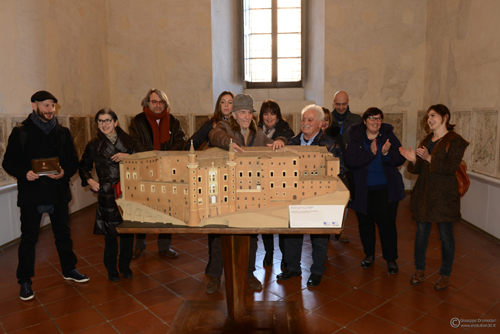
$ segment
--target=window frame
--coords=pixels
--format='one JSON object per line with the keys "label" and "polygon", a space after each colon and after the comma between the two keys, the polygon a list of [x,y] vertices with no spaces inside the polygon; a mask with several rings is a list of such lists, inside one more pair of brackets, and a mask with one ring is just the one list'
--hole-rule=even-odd
{"label": "window frame", "polygon": [[245,58],[245,5],[244,4],[245,0],[240,0],[241,12],[241,33],[242,39],[241,43],[242,53],[242,58],[243,79],[246,89],[279,88],[303,88],[306,68],[306,37],[305,39],[306,26],[305,21],[307,17],[306,8],[307,8],[306,4],[307,0],[301,0],[301,80],[294,82],[278,82],[277,61],[278,60],[277,53],[277,8],[278,0],[271,0],[272,4],[272,39],[272,78],[270,82],[251,82],[245,80],[245,67],[246,65]]}

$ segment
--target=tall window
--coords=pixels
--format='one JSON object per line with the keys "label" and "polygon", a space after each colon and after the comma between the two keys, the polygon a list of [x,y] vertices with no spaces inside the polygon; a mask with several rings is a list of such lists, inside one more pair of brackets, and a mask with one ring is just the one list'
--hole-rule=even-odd
{"label": "tall window", "polygon": [[302,21],[301,0],[243,0],[244,6],[244,45],[245,79],[248,88],[271,87],[300,87],[302,83]]}

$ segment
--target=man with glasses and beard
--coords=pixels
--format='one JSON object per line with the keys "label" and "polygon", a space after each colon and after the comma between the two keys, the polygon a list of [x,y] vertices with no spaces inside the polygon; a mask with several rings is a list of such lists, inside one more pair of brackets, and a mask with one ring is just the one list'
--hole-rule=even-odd
{"label": "man with glasses and beard", "polygon": [[[178,119],[170,114],[170,107],[168,99],[165,93],[158,89],[152,89],[149,90],[142,102],[143,112],[135,116],[131,121],[129,127],[129,133],[132,138],[137,140],[145,147],[147,151],[157,150],[166,151],[182,151],[185,140],[185,134]],[[159,234],[158,239],[158,245],[159,253],[168,257],[173,258],[178,257],[178,253],[170,248],[171,242],[171,234]],[[146,247],[145,234],[136,234],[136,243],[132,258],[135,259],[141,256]]]}
{"label": "man with glasses and beard", "polygon": [[[76,172],[78,168],[78,160],[71,134],[67,128],[59,124],[54,116],[56,99],[52,94],[46,91],[37,91],[31,98],[33,112],[23,121],[22,125],[14,128],[9,138],[2,166],[5,171],[17,179],[18,195],[17,205],[20,207],[21,235],[18,253],[18,264],[16,276],[21,287],[20,294],[21,300],[26,301],[34,298],[31,279],[34,275],[36,246],[38,240],[41,218],[44,213],[48,212],[64,279],[81,283],[89,281],[88,277],[79,273],[75,266],[78,261],[74,253],[69,224],[69,211],[68,204],[72,199],[69,185],[70,179]],[[32,161],[38,159],[48,159],[40,162],[41,167],[50,165],[48,158],[58,159],[59,166],[47,174],[40,172],[32,166]]]}

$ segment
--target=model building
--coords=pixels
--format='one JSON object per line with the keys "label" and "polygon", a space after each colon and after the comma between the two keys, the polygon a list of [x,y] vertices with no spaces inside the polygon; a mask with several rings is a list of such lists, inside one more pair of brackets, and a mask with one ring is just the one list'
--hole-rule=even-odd
{"label": "model building", "polygon": [[288,146],[276,151],[266,147],[245,147],[246,152],[235,153],[232,148],[228,151],[217,148],[212,148],[202,151],[153,151],[138,153],[125,157],[120,165],[122,197],[116,201],[123,211],[123,220],[191,226],[221,225],[239,227],[288,227],[288,206],[304,204],[327,205],[337,204],[346,205],[350,194],[337,176],[339,172],[339,160],[329,153],[325,147],[315,146]]}

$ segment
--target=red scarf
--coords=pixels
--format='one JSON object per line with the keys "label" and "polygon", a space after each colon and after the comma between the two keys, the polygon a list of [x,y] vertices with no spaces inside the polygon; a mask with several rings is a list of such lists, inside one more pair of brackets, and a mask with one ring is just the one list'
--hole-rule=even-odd
{"label": "red scarf", "polygon": [[[153,113],[148,107],[144,107],[143,110],[146,116],[153,131],[154,141],[154,150],[161,150],[161,144],[170,141],[170,131],[169,127],[170,119],[167,107],[165,111],[159,114]],[[159,127],[157,122],[158,118],[160,120]]]}

